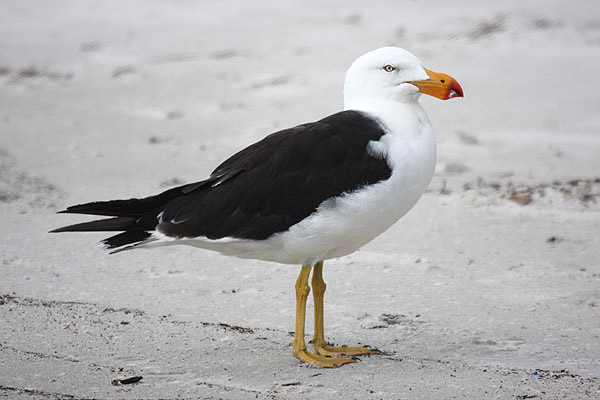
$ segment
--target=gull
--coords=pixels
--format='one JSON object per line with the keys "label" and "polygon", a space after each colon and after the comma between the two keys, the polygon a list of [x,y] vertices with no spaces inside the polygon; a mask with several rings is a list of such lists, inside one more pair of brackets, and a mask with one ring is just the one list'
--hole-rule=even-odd
{"label": "gull", "polygon": [[[118,233],[102,241],[104,246],[117,252],[126,250],[184,244],[233,256],[302,266],[296,282],[296,320],[292,354],[303,361],[323,367],[336,367],[357,361],[357,356],[379,353],[376,349],[366,346],[333,346],[325,341],[323,307],[326,285],[322,278],[323,261],[344,256],[354,252],[384,232],[410,210],[422,195],[433,177],[436,160],[436,141],[428,116],[418,101],[422,93],[444,100],[463,96],[462,88],[453,77],[428,70],[416,56],[399,47],[383,47],[362,55],[352,63],[345,76],[344,93],[344,110],[317,121],[303,124],[273,133],[233,155],[218,166],[207,179],[173,188],[156,195],[143,198],[92,202],[69,207],[59,213],[89,214],[111,217],[63,227],[51,232],[86,231],[113,231]],[[309,281],[311,270],[314,301],[314,336],[311,342],[313,351],[309,351],[305,339],[306,302],[310,291]]]}

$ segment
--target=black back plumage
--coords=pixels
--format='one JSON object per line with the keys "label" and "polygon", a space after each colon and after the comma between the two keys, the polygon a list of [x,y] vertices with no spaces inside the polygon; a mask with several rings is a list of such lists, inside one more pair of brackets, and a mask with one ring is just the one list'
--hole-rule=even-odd
{"label": "black back plumage", "polygon": [[168,236],[179,238],[204,236],[210,239],[229,237],[257,240],[263,240],[278,232],[282,232],[312,214],[323,201],[389,178],[392,172],[385,160],[374,157],[367,150],[369,141],[378,141],[385,132],[379,123],[362,113],[354,111],[343,111],[318,121],[277,132],[235,154],[216,168],[207,180],[181,186],[147,198],[88,203],[71,207],[62,212],[112,216],[117,218],[94,221],[61,228],[54,231],[125,231],[104,241],[108,247],[113,248],[145,240],[154,229]]}

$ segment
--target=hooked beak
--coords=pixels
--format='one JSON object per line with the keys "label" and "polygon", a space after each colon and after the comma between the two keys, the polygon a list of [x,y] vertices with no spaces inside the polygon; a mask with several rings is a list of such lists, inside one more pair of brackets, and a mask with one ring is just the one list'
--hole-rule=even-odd
{"label": "hooked beak", "polygon": [[407,82],[417,87],[421,93],[427,94],[443,100],[447,100],[456,97],[463,97],[463,91],[460,85],[455,79],[448,75],[431,71],[425,69],[426,72],[430,79],[414,81]]}

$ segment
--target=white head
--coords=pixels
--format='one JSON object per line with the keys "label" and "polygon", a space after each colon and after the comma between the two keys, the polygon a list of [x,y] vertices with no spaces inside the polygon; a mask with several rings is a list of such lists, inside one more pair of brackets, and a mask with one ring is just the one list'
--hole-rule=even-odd
{"label": "white head", "polygon": [[384,47],[367,53],[356,59],[346,73],[344,92],[344,101],[346,110],[367,102],[393,101],[398,102],[416,102],[422,92],[445,100],[450,98],[463,96],[462,88],[453,78],[447,75],[430,71],[424,68],[422,62],[415,56],[402,48],[394,47]]}

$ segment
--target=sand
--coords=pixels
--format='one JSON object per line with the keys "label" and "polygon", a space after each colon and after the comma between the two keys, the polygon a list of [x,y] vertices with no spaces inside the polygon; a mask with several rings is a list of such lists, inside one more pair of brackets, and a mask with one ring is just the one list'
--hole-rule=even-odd
{"label": "sand", "polygon": [[[597,95],[600,79],[600,7],[596,1],[327,1],[41,1],[0,1],[0,259],[0,397],[13,399],[146,398],[232,399],[484,399],[600,399],[600,119]],[[429,69],[453,75],[465,89],[465,98],[445,102],[422,98],[438,136],[438,166],[429,190],[407,216],[360,252],[325,263],[326,297],[326,336],[334,344],[370,344],[385,353],[333,371],[312,367],[290,356],[295,304],[293,286],[299,267],[230,258],[185,246],[111,254],[95,246],[103,234],[47,234],[48,230],[84,219],[54,213],[69,205],[95,200],[151,195],[174,185],[203,179],[225,157],[275,130],[317,119],[341,109],[344,71],[358,55],[384,45],[399,45],[418,55]],[[143,376],[139,383],[112,385],[111,380]]]}

